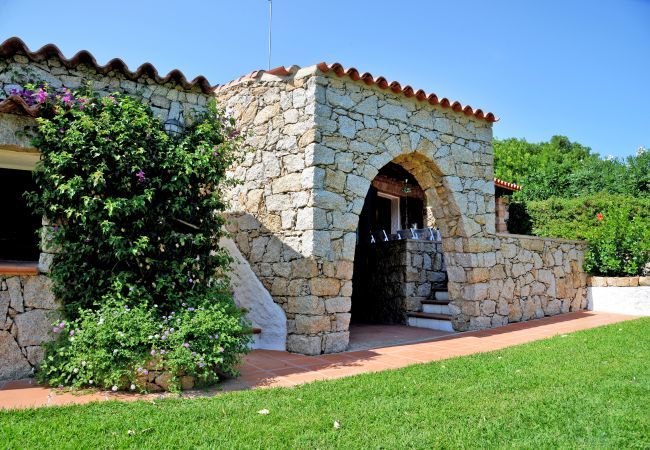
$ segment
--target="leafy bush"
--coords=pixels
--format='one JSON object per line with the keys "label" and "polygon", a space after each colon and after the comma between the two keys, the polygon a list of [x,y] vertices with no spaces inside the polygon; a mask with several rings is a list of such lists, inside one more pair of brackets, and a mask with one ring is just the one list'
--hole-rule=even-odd
{"label": "leafy bush", "polygon": [[[197,351],[204,359],[204,365],[186,355],[176,338],[168,340],[166,363],[170,368],[196,374],[208,381],[216,366],[222,372],[233,373],[238,353],[242,353],[250,339],[242,313],[235,306],[230,294],[227,273],[231,257],[217,243],[225,233],[221,213],[226,208],[219,192],[226,182],[225,171],[232,164],[241,140],[234,128],[234,122],[213,104],[177,137],[168,137],[162,124],[145,105],[128,96],[117,94],[100,97],[88,90],[52,92],[47,86],[29,86],[18,94],[42,106],[34,143],[43,156],[34,177],[40,190],[30,195],[31,205],[52,222],[52,245],[58,249],[51,272],[55,293],[63,302],[66,316],[74,326],[74,336],[59,339],[48,353],[44,376],[52,382],[79,386],[89,381],[88,377],[77,376],[80,361],[92,362],[95,384],[124,386],[123,380],[131,380],[134,366],[143,364],[143,359],[158,345],[147,337],[157,334],[151,328],[165,329],[171,315],[197,327],[191,332],[173,334],[197,343]],[[208,335],[220,335],[220,347],[207,347]],[[110,337],[111,329],[124,335]],[[221,347],[225,349],[224,354],[213,349]]]}
{"label": "leafy bush", "polygon": [[205,384],[216,381],[219,374],[236,375],[233,367],[238,362],[237,355],[246,351],[246,340],[241,338],[242,331],[240,318],[232,304],[226,302],[214,303],[198,308],[184,307],[161,318],[155,309],[141,304],[132,308],[127,305],[135,302],[124,299],[106,299],[98,310],[81,310],[77,319],[56,324],[53,331],[60,335],[55,342],[48,344],[47,355],[39,371],[39,377],[53,385],[62,385],[75,387],[94,386],[107,389],[147,390],[149,371],[165,371],[173,375],[170,381],[171,389],[179,389],[179,375],[188,375]]}
{"label": "leafy bush", "polygon": [[650,198],[638,198],[621,195],[602,194],[572,199],[553,198],[546,200],[511,204],[508,228],[513,233],[538,235],[539,236],[586,240],[589,244],[589,251],[586,256],[586,270],[594,274],[609,275],[640,275],[650,260]]}
{"label": "leafy bush", "polygon": [[62,299],[68,315],[74,317],[80,309],[91,309],[119,280],[122,290],[137,288],[141,299],[160,305],[163,312],[170,312],[191,298],[204,298],[224,288],[225,277],[215,276],[215,270],[228,267],[229,257],[217,244],[223,233],[224,218],[218,213],[226,207],[218,194],[227,167],[233,162],[232,150],[238,141],[226,138],[233,131],[230,123],[214,107],[201,117],[178,139],[170,138],[148,108],[133,98],[116,94],[105,97],[73,97],[69,93],[49,109],[50,116],[38,119],[38,132],[34,143],[41,152],[42,159],[35,177],[40,190],[30,198],[38,212],[60,222],[52,241],[61,250],[56,256],[51,276],[55,283],[55,294]]}
{"label": "leafy bush", "polygon": [[641,147],[635,154],[623,159],[610,157],[603,159],[588,148],[563,136],[553,136],[549,142],[531,143],[515,138],[494,141],[495,167],[495,176],[522,185],[524,189],[514,194],[514,198],[521,201],[534,201],[545,200],[553,197],[572,198],[603,192],[610,194],[643,197],[650,197],[650,152]]}
{"label": "leafy bush", "polygon": [[[650,198],[638,198],[622,195],[616,195],[601,193],[593,195],[570,199],[552,198],[541,201],[530,201],[525,203],[525,208],[521,203],[512,209],[508,226],[512,233],[518,227],[523,230],[525,235],[529,233],[540,236],[570,239],[588,239],[594,226],[597,224],[596,217],[599,213],[605,214],[611,211],[621,209],[627,212],[630,218],[637,217],[650,218]],[[525,221],[530,221],[528,226]]]}
{"label": "leafy bush", "polygon": [[650,217],[637,215],[632,218],[628,209],[622,207],[609,210],[606,214],[597,214],[597,219],[600,223],[594,227],[588,235],[589,249],[585,256],[585,269],[591,273],[598,275],[613,276],[626,276],[643,275],[647,266],[650,262]]}

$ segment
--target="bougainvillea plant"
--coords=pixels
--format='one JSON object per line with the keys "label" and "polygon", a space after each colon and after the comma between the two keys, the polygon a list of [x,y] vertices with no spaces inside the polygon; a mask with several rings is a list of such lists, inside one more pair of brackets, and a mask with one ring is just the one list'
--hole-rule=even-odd
{"label": "bougainvillea plant", "polygon": [[[44,85],[26,87],[14,94],[41,106],[34,141],[42,156],[35,175],[38,191],[28,196],[32,206],[50,221],[51,245],[57,249],[51,271],[55,295],[63,301],[68,330],[50,347],[41,372],[51,381],[78,386],[85,380],[106,381],[102,387],[124,388],[133,380],[126,374],[135,372],[159,345],[148,336],[160,335],[169,325],[170,317],[185,317],[184,323],[191,323],[193,313],[212,325],[187,329],[182,340],[190,346],[189,359],[184,359],[168,344],[178,339],[168,339],[164,350],[169,358],[156,354],[158,363],[164,365],[167,358],[173,367],[209,380],[208,372],[234,373],[236,355],[244,352],[250,339],[246,324],[230,293],[227,275],[230,258],[217,242],[225,233],[221,189],[229,182],[224,173],[234,161],[241,142],[233,121],[213,104],[193,117],[192,123],[176,136],[169,136],[149,107],[126,95],[118,94],[99,96],[88,89],[55,91]],[[113,341],[117,348],[101,348],[102,334],[111,332],[103,326],[89,326],[92,321],[106,323],[108,315],[123,316],[141,311],[141,320],[130,321],[129,329],[121,330],[123,340]],[[94,339],[98,345],[97,356],[128,347],[128,357],[110,358],[110,364],[92,363],[106,373],[87,373]],[[78,356],[86,362],[82,379]],[[184,362],[182,368],[171,360]],[[152,333],[152,325],[162,331]],[[211,341],[210,345],[193,346]]]}

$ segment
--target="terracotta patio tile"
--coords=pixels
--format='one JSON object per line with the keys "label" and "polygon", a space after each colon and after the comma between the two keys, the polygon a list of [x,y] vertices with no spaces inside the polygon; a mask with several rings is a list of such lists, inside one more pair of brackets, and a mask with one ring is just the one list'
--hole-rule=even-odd
{"label": "terracotta patio tile", "polygon": [[283,377],[288,376],[302,374],[307,373],[311,371],[309,368],[301,367],[291,367],[293,368],[288,368],[278,369],[270,371],[274,376],[279,376]]}
{"label": "terracotta patio tile", "polygon": [[49,393],[50,389],[49,388],[37,386],[37,387],[26,388],[22,387],[14,390],[8,390],[6,389],[0,392],[0,409],[23,408],[45,406],[48,402]]}
{"label": "terracotta patio tile", "polygon": [[83,394],[61,393],[60,394],[53,391],[49,399],[48,406],[59,406],[73,404],[85,404],[93,402],[102,401],[106,401],[108,398],[106,394],[102,393]]}
{"label": "terracotta patio tile", "polygon": [[0,388],[0,391],[5,390],[12,390],[33,388],[39,385],[32,379],[23,379],[21,380],[13,380],[5,382]]}
{"label": "terracotta patio tile", "polygon": [[330,379],[327,375],[319,371],[309,372],[302,374],[294,375],[289,377],[294,383],[298,384],[302,384],[311,382],[316,381]]}

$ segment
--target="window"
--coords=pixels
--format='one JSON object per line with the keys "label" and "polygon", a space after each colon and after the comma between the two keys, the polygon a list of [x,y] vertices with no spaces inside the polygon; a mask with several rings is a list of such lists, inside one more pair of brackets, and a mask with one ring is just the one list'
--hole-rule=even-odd
{"label": "window", "polygon": [[[386,218],[382,221],[378,221],[378,223],[382,223],[384,229],[390,234],[394,234],[401,228],[400,211],[400,197],[381,192],[377,192],[378,200],[378,211],[385,210],[384,217]],[[386,205],[382,208],[381,208],[382,204]]]}
{"label": "window", "polygon": [[38,233],[41,227],[41,219],[38,215],[34,214],[27,204],[24,193],[35,189],[35,184],[32,177],[32,170],[38,158],[38,154],[0,150],[0,210],[0,260],[29,261],[37,261],[39,257],[39,238]]}

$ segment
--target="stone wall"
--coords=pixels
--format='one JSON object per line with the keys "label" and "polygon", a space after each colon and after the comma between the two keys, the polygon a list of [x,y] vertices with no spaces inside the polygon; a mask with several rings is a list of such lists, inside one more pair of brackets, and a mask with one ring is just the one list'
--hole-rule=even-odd
{"label": "stone wall", "polygon": [[0,275],[0,356],[0,380],[24,378],[31,375],[42,359],[44,351],[41,345],[51,339],[52,323],[58,319],[60,306],[56,301],[51,291],[51,281],[44,275],[24,276]]}
{"label": "stone wall", "polygon": [[453,256],[456,264],[448,269],[448,276],[451,281],[449,291],[451,300],[450,307],[455,329],[460,330],[486,328],[584,309],[586,305],[586,274],[583,269],[585,242],[504,234],[499,234],[483,242],[486,247],[491,247],[494,251],[457,254]]}
{"label": "stone wall", "polygon": [[588,277],[587,296],[588,310],[600,311],[641,316],[650,316],[650,276],[618,277]]}
{"label": "stone wall", "polygon": [[[346,261],[325,261],[317,257],[321,246],[328,244],[314,231],[327,223],[327,210],[315,207],[314,187],[325,183],[325,173],[314,166],[318,133],[315,123],[316,95],[317,86],[313,71],[302,70],[288,81],[271,76],[245,80],[216,90],[217,101],[236,119],[247,139],[246,143],[251,149],[245,156],[243,163],[236,166],[230,175],[244,182],[229,193],[231,203],[230,230],[237,245],[262,283],[285,312],[287,319],[287,349],[309,354],[344,350],[347,345],[352,273],[352,254]],[[353,231],[346,237],[354,244],[356,238]],[[336,245],[345,237],[341,234]],[[337,211],[337,219],[344,220]]]}
{"label": "stone wall", "polygon": [[410,171],[424,190],[427,202],[440,225],[446,252],[464,251],[462,238],[483,236],[494,232],[494,190],[492,169],[491,124],[483,121],[352,81],[325,74],[312,67],[291,71],[290,76],[253,75],[217,89],[217,98],[240,124],[253,151],[247,154],[243,163],[233,170],[233,176],[245,181],[231,193],[232,219],[231,230],[240,249],[273,297],[286,310],[288,321],[288,350],[311,354],[345,350],[349,338],[348,326],[357,223],[369,186],[381,167],[392,161]]}
{"label": "stone wall", "polygon": [[100,94],[106,94],[117,91],[125,93],[140,99],[146,104],[150,105],[154,113],[163,120],[174,119],[187,123],[191,120],[192,112],[202,110],[211,98],[211,94],[203,92],[199,84],[188,90],[172,80],[161,85],[151,76],[144,74],[134,80],[117,70],[113,70],[105,74],[100,73],[96,68],[88,64],[81,64],[71,68],[63,64],[60,58],[54,55],[37,61],[31,60],[22,54],[16,54],[9,58],[0,60],[0,99],[4,95],[9,96],[12,89],[21,89],[26,82],[46,82],[54,88],[68,88],[72,90],[80,88],[85,82],[90,82],[92,87]]}
{"label": "stone wall", "polygon": [[387,241],[356,248],[354,283],[352,299],[352,318],[358,322],[383,323],[406,323],[406,312],[422,311],[422,300],[431,298],[433,287],[446,287],[446,273],[441,242],[410,239]]}

